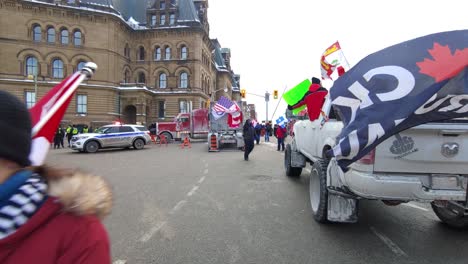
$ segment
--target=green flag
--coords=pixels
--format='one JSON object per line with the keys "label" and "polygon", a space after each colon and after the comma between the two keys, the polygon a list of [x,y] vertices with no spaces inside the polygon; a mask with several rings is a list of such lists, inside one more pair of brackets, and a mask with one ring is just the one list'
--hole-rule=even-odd
{"label": "green flag", "polygon": [[[286,102],[289,105],[293,105],[300,101],[308,90],[311,84],[311,82],[308,78],[300,83],[283,94],[283,98]],[[293,110],[293,114],[296,114],[303,110],[306,106],[305,105],[298,108],[294,109]]]}

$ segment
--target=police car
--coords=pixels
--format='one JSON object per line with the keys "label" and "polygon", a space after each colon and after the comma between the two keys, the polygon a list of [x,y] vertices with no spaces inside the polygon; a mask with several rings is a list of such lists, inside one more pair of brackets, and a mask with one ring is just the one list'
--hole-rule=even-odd
{"label": "police car", "polygon": [[107,125],[97,129],[92,133],[79,134],[72,137],[71,142],[71,148],[81,152],[94,153],[103,148],[128,148],[132,147],[136,149],[143,149],[145,145],[149,143],[151,139],[149,132],[146,127],[140,125],[118,124]]}

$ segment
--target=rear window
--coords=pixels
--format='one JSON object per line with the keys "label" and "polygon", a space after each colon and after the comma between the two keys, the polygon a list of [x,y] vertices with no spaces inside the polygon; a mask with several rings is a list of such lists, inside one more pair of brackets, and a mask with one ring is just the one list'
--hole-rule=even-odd
{"label": "rear window", "polygon": [[146,127],[142,126],[135,126],[136,129],[140,131],[144,131],[142,132],[148,131],[148,129]]}

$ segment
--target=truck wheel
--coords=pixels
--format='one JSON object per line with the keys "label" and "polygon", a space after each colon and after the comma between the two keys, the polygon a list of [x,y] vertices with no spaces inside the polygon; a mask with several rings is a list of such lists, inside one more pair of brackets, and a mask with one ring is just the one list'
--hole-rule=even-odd
{"label": "truck wheel", "polygon": [[292,149],[290,144],[287,144],[286,147],[284,158],[284,164],[286,172],[286,175],[290,177],[296,177],[300,176],[302,172],[302,168],[300,167],[292,167],[291,164]]}
{"label": "truck wheel", "polygon": [[164,133],[160,133],[165,136],[169,143],[170,140],[172,140],[172,135],[171,134],[167,132],[162,132]]}
{"label": "truck wheel", "polygon": [[94,141],[91,141],[87,142],[85,146],[84,147],[85,152],[90,153],[94,153],[98,151],[99,147],[99,146],[98,142],[97,142],[93,140]]}
{"label": "truck wheel", "polygon": [[454,212],[445,207],[439,206],[432,202],[431,205],[434,212],[441,221],[446,224],[452,227],[457,228],[464,228],[468,227],[468,216],[460,216]]}
{"label": "truck wheel", "polygon": [[326,173],[328,162],[329,161],[320,159],[313,164],[310,176],[309,191],[312,212],[315,220],[320,223],[328,223],[327,217],[328,197],[328,193],[326,184],[327,180]]}
{"label": "truck wheel", "polygon": [[133,143],[133,145],[134,149],[135,149],[139,150],[144,148],[145,144],[145,143],[141,138],[137,138]]}

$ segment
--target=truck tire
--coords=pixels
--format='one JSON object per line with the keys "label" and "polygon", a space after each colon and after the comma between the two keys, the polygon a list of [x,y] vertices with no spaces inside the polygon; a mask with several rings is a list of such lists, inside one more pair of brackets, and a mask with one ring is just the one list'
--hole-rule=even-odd
{"label": "truck tire", "polygon": [[90,153],[94,153],[98,151],[99,147],[99,143],[97,141],[91,140],[92,141],[88,141],[85,145],[84,148],[85,152]]}
{"label": "truck tire", "polygon": [[328,160],[318,159],[313,165],[311,170],[309,186],[309,192],[312,212],[315,220],[320,223],[328,223],[327,215],[328,209],[328,200],[327,179],[326,172],[328,164]]}
{"label": "truck tire", "polygon": [[300,176],[302,172],[302,168],[300,167],[292,167],[291,165],[292,149],[290,144],[287,144],[286,147],[284,158],[284,164],[286,172],[286,175],[290,177],[296,177]]}
{"label": "truck tire", "polygon": [[452,211],[445,207],[442,207],[437,205],[432,202],[431,205],[434,212],[441,221],[449,226],[456,228],[464,228],[468,227],[468,216],[460,216]]}
{"label": "truck tire", "polygon": [[168,141],[168,142],[172,140],[173,138],[172,139],[172,134],[171,134],[168,132],[162,132],[161,134],[165,136]]}

